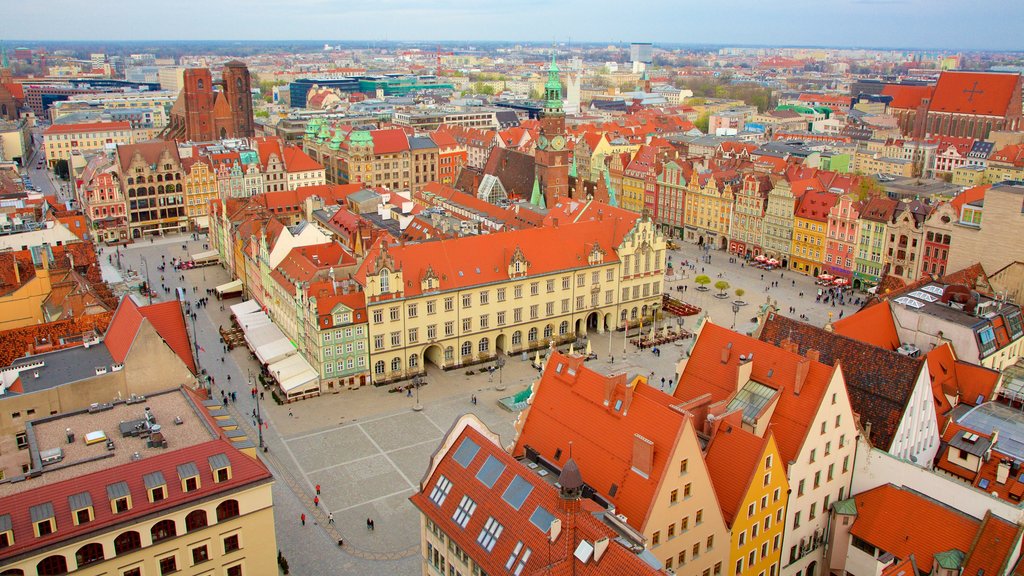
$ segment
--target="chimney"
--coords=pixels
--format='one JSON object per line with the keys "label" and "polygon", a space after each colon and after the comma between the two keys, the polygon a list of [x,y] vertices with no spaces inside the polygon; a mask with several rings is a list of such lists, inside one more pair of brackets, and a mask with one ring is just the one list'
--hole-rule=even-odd
{"label": "chimney", "polygon": [[810,367],[810,360],[806,358],[801,358],[798,362],[796,368],[794,388],[794,394],[799,395],[808,375]]}
{"label": "chimney", "polygon": [[722,349],[721,354],[721,363],[727,364],[731,356],[732,343],[730,342]]}
{"label": "chimney", "polygon": [[736,391],[740,390],[751,377],[753,363],[751,354],[749,357],[741,356],[740,361],[737,367],[737,376]]}
{"label": "chimney", "polygon": [[13,267],[17,286],[21,285],[20,273],[20,269],[18,261],[16,257],[12,257]]}
{"label": "chimney", "polygon": [[622,414],[624,417],[627,413],[632,401],[635,387],[640,384],[640,379],[639,377],[633,380],[635,381],[630,385],[625,386],[625,395],[623,401]]}
{"label": "chimney", "polygon": [[594,541],[594,545],[593,560],[595,563],[599,562],[601,558],[606,551],[609,545],[609,539],[605,537]]}
{"label": "chimney", "polygon": [[609,406],[613,394],[618,380],[617,378],[610,377],[605,380],[604,395],[604,406]]}
{"label": "chimney", "polygon": [[1001,459],[999,463],[997,468],[996,481],[999,484],[1005,484],[1008,479],[1010,471],[1010,461],[1005,459]]}
{"label": "chimney", "polygon": [[864,425],[864,429],[865,437],[869,444],[871,443],[871,439],[872,425],[870,421],[866,421]]}
{"label": "chimney", "polygon": [[816,362],[820,362],[820,351],[812,348],[808,348],[805,352],[805,357],[810,360]]}
{"label": "chimney", "polygon": [[556,518],[551,522],[549,533],[549,539],[551,543],[556,542],[561,532],[562,528],[560,519]]}

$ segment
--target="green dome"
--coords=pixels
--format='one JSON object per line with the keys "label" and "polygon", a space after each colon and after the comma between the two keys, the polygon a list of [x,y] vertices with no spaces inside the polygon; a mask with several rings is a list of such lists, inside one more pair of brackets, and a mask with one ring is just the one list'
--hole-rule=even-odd
{"label": "green dome", "polygon": [[353,131],[350,135],[350,141],[354,144],[367,144],[372,143],[372,137],[368,131],[362,130]]}

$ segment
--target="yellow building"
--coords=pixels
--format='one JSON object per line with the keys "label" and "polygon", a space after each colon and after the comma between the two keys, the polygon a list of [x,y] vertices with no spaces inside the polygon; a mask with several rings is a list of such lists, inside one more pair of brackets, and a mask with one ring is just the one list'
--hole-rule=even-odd
{"label": "yellow building", "polygon": [[355,276],[366,294],[373,382],[395,381],[425,372],[425,361],[444,368],[476,364],[507,354],[546,348],[553,343],[565,343],[592,330],[607,331],[653,316],[661,301],[666,239],[649,218],[641,218],[606,205],[591,203],[578,214],[575,223],[559,226],[556,221],[545,227],[392,247],[380,240],[370,251]]}
{"label": "yellow building", "polygon": [[18,262],[17,258],[13,257],[0,261],[12,271],[11,278],[16,284],[6,287],[10,290],[0,296],[0,330],[5,330],[42,323],[46,321],[43,309],[43,303],[51,293],[51,284],[50,271],[44,260],[44,266],[40,268]]}
{"label": "yellow building", "polygon": [[[229,440],[219,419],[212,418],[189,392],[177,389],[147,396],[145,403],[117,400],[96,410],[82,410],[36,420],[29,430],[33,464],[22,481],[0,484],[0,561],[7,574],[67,574],[137,576],[154,574],[221,575],[263,574],[275,561],[276,544],[271,490],[273,481],[269,471],[255,456],[255,447],[248,439]],[[145,433],[132,436],[118,431],[126,424]]]}
{"label": "yellow building", "polygon": [[825,269],[823,264],[826,250],[827,221],[829,212],[838,199],[838,195],[829,192],[809,190],[799,200],[794,216],[793,238],[789,265],[791,269],[810,275],[817,276]]}
{"label": "yellow building", "polygon": [[132,127],[129,122],[98,122],[92,123],[50,125],[43,133],[44,151],[46,160],[51,169],[60,160],[69,160],[73,151],[83,152],[101,149],[108,145],[117,144],[130,144],[134,142]]}
{"label": "yellow building", "polygon": [[735,200],[735,192],[742,184],[742,177],[734,171],[727,172],[707,172],[696,174],[689,180],[685,199],[684,222],[684,239],[695,244],[725,250],[728,246],[728,236]]}
{"label": "yellow building", "polygon": [[761,437],[724,420],[718,427],[706,451],[705,459],[724,517],[730,528],[730,560],[726,574],[734,576],[777,576],[779,572],[789,487],[786,477],[785,465],[770,430]]}
{"label": "yellow building", "polygon": [[205,229],[209,227],[209,207],[210,201],[218,198],[218,188],[217,173],[213,168],[207,156],[182,160],[182,166],[184,174],[184,189],[188,220],[191,227]]}

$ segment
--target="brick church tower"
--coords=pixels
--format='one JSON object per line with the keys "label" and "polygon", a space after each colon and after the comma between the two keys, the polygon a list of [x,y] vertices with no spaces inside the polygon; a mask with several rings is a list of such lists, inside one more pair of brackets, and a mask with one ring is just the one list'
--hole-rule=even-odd
{"label": "brick church tower", "polygon": [[223,92],[231,111],[231,118],[232,128],[228,131],[233,133],[233,137],[254,137],[254,132],[250,74],[245,64],[236,59],[225,64],[223,71]]}
{"label": "brick church tower", "polygon": [[189,68],[184,71],[182,94],[179,98],[184,108],[184,128],[186,139],[193,141],[207,141],[215,139],[215,130],[212,118],[212,114],[214,103],[214,96],[212,76],[210,70],[205,68]]}
{"label": "brick church tower", "polygon": [[569,182],[570,152],[566,141],[565,117],[562,105],[562,87],[559,78],[559,70],[553,53],[548,73],[549,77],[545,85],[545,100],[544,109],[540,117],[540,134],[535,152],[535,179],[533,195],[530,200],[533,204],[546,207],[553,206],[558,198],[569,197]]}
{"label": "brick church tower", "polygon": [[19,115],[19,104],[13,92],[14,84],[11,71],[8,60],[5,47],[0,46],[0,119],[11,120],[16,120]]}

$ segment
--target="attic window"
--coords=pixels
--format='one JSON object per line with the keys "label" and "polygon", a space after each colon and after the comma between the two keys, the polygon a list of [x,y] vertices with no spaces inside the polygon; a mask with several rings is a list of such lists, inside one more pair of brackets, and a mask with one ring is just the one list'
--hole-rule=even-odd
{"label": "attic window", "polygon": [[85,524],[94,518],[93,503],[89,492],[83,492],[81,493],[72,495],[68,497],[69,508],[71,509],[73,521],[75,525]]}
{"label": "attic window", "polygon": [[56,532],[56,526],[54,510],[52,503],[48,502],[30,507],[30,514],[36,537],[42,537]]}
{"label": "attic window", "polygon": [[115,514],[125,512],[131,509],[131,494],[127,483],[123,481],[107,486],[107,493],[110,503],[112,512]]}
{"label": "attic window", "polygon": [[623,403],[622,399],[617,399],[614,405],[614,411],[619,412],[621,409]]}
{"label": "attic window", "polygon": [[221,483],[229,481],[232,477],[230,461],[224,453],[220,453],[207,458],[216,483]]}
{"label": "attic window", "polygon": [[181,485],[182,491],[187,493],[197,490],[201,487],[198,468],[194,462],[188,462],[177,466],[177,471]]}
{"label": "attic window", "polygon": [[0,549],[1,549],[14,545],[13,531],[13,527],[10,514],[0,515]]}
{"label": "attic window", "polygon": [[150,503],[159,502],[167,497],[166,481],[161,471],[157,471],[144,476],[144,483],[148,493]]}

